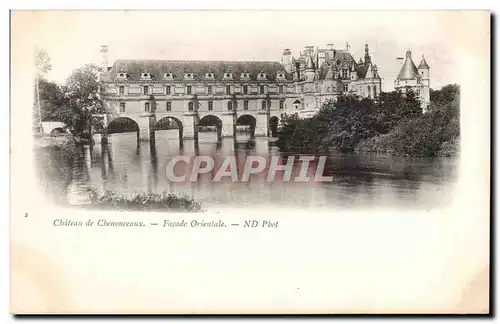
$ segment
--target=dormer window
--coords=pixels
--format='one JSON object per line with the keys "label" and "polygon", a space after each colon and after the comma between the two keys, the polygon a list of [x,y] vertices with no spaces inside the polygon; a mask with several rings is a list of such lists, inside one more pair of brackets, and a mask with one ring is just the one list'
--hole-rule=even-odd
{"label": "dormer window", "polygon": [[232,80],[232,73],[225,73],[223,79],[226,80]]}
{"label": "dormer window", "polygon": [[240,77],[242,80],[248,80],[249,78],[249,73],[245,73],[247,72],[243,73],[242,73]]}
{"label": "dormer window", "polygon": [[194,74],[190,72],[188,72],[184,74],[184,79],[187,80],[193,80],[194,78]]}
{"label": "dormer window", "polygon": [[166,80],[173,80],[174,76],[173,73],[167,72],[165,74],[164,72],[163,78]]}
{"label": "dormer window", "polygon": [[117,78],[122,80],[126,80],[127,78],[127,74],[124,72],[120,72],[117,74]]}
{"label": "dormer window", "polygon": [[143,72],[142,74],[141,72],[141,79],[146,79],[150,80],[151,78],[151,74],[147,72]]}
{"label": "dormer window", "polygon": [[210,72],[209,72],[205,74],[205,79],[208,80],[213,80],[214,78],[214,73]]}
{"label": "dormer window", "polygon": [[277,75],[277,79],[280,80],[284,80],[285,78],[285,77],[284,73],[280,72],[278,72]]}
{"label": "dormer window", "polygon": [[267,78],[266,74],[262,72],[260,72],[259,74],[258,72],[257,79],[260,80],[266,80]]}

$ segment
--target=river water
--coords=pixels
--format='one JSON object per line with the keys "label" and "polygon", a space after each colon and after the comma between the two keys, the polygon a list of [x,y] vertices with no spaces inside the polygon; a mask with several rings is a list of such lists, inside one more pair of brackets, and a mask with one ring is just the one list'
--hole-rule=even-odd
{"label": "river water", "polygon": [[[196,156],[202,155],[213,157],[219,167],[226,157],[235,156],[238,166],[238,174],[241,174],[247,156],[262,156],[268,161],[273,156],[281,157],[280,164],[285,164],[288,155],[280,152],[267,137],[251,139],[247,134],[239,134],[235,144],[233,138],[225,138],[218,144],[215,132],[200,133],[198,148],[193,140],[183,140],[183,146],[179,145],[177,130],[156,131],[156,143],[152,147],[148,141],[137,144],[135,133],[112,134],[108,144],[82,147],[74,154],[65,155],[52,148],[38,149],[36,156],[40,183],[47,196],[57,201],[72,204],[86,204],[86,188],[111,189],[125,195],[137,192],[155,193],[167,190],[182,195],[192,196],[206,208],[281,206],[307,208],[406,208],[427,209],[445,207],[453,198],[454,189],[458,176],[458,158],[431,158],[396,157],[370,154],[332,154],[328,156],[323,176],[332,176],[332,180],[327,182],[308,182],[304,183],[283,181],[283,172],[278,172],[274,182],[267,181],[267,168],[259,174],[250,176],[247,182],[233,182],[229,176],[218,182],[212,181],[215,171],[199,176],[195,182],[189,181],[191,167],[183,163],[178,164],[175,171],[178,176],[187,173],[188,180],[180,183],[169,181],[166,174],[167,164],[171,158],[179,155]],[[317,166],[317,161],[312,161],[307,174],[313,175]],[[301,164],[296,160],[292,178],[298,174]]]}

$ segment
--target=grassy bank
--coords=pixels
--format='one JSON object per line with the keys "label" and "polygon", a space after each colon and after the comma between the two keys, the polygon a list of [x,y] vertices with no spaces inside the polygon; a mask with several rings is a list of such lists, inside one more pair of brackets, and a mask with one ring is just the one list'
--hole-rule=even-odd
{"label": "grassy bank", "polygon": [[110,190],[99,190],[92,188],[88,188],[91,204],[97,206],[105,208],[111,208],[117,210],[140,211],[161,211],[184,212],[199,212],[203,211],[201,204],[197,202],[192,198],[188,197],[180,197],[174,194],[166,192],[158,193],[151,193],[147,194],[141,193],[135,193],[127,195],[122,195]]}

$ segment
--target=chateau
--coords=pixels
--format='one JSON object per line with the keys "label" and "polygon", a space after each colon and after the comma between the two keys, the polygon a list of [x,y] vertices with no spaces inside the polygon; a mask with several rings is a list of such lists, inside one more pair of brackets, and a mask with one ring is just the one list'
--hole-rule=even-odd
{"label": "chateau", "polygon": [[368,44],[365,45],[364,57],[357,62],[349,52],[347,44],[346,49],[336,49],[330,44],[325,48],[306,46],[295,59],[289,49],[285,49],[280,62],[258,61],[184,61],[162,60],[116,60],[112,66],[108,67],[108,46],[101,47],[103,73],[100,80],[104,82],[103,102],[105,102],[108,124],[119,118],[125,118],[136,123],[139,129],[138,133],[141,140],[148,140],[158,127],[161,119],[169,118],[175,120],[182,130],[182,137],[191,137],[195,135],[194,126],[201,124],[208,119],[217,120],[222,136],[234,136],[234,124],[246,124],[253,127],[253,134],[257,136],[269,136],[269,129],[275,127],[284,113],[290,114],[297,113],[302,117],[314,115],[325,102],[343,93],[354,93],[364,97],[377,97],[381,90],[382,82],[377,67],[371,60]]}
{"label": "chateau", "polygon": [[398,68],[399,72],[394,82],[394,88],[399,89],[404,92],[408,89],[410,89],[415,92],[417,97],[420,101],[423,112],[427,112],[430,102],[430,68],[423,55],[418,68],[415,65],[412,59],[411,51],[407,50],[404,64],[402,56],[397,58]]}

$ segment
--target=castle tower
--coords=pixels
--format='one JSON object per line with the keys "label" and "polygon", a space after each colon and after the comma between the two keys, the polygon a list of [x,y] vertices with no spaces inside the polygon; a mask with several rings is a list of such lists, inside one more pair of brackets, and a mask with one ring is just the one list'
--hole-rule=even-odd
{"label": "castle tower", "polygon": [[306,65],[304,73],[305,79],[307,82],[311,82],[314,81],[315,75],[315,69],[312,56],[310,55],[308,55],[306,59]]}
{"label": "castle tower", "polygon": [[369,65],[367,64],[371,63],[371,58],[369,54],[369,48],[367,42],[365,45],[365,52],[364,61],[365,65]]}
{"label": "castle tower", "polygon": [[282,63],[286,72],[290,73],[292,70],[292,57],[290,49],[284,49],[282,56]]}
{"label": "castle tower", "polygon": [[430,68],[426,61],[425,60],[424,56],[422,53],[422,58],[420,63],[418,67],[418,71],[422,79],[421,78],[422,86],[421,95],[421,99],[423,106],[423,112],[425,113],[427,110],[430,103]]}
{"label": "castle tower", "polygon": [[101,45],[101,51],[100,49],[101,55],[101,64],[102,72],[106,72],[107,71],[108,63],[108,46],[106,45]]}

